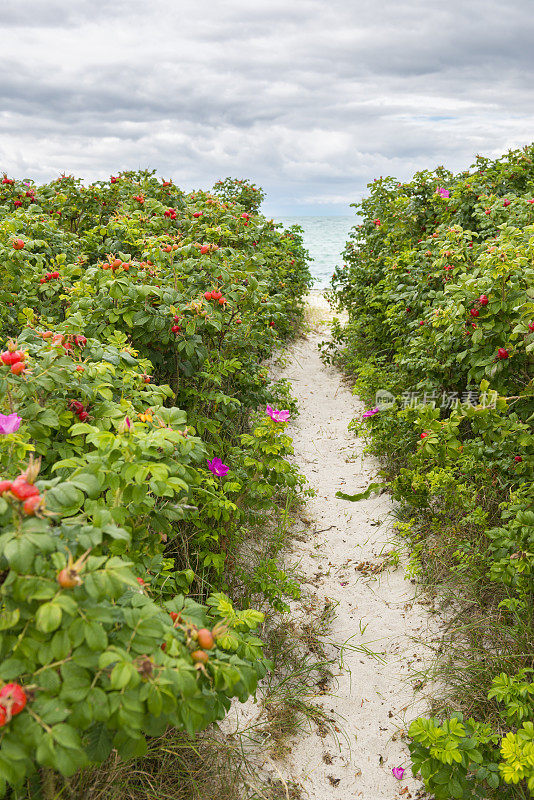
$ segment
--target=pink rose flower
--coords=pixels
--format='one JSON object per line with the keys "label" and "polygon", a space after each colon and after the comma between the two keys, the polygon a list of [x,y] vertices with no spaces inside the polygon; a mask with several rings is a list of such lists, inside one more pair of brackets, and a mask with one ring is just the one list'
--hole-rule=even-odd
{"label": "pink rose flower", "polygon": [[380,408],[376,407],[363,413],[362,418],[367,418],[372,416],[379,412],[379,409]]}
{"label": "pink rose flower", "polygon": [[22,418],[15,413],[8,415],[0,414],[0,434],[6,435],[14,433],[18,430],[22,422]]}
{"label": "pink rose flower", "polygon": [[270,418],[274,421],[279,422],[284,422],[288,421],[290,414],[289,410],[281,410],[273,409],[270,405],[266,405],[266,412]]}
{"label": "pink rose flower", "polygon": [[213,474],[219,477],[223,477],[228,473],[229,467],[223,464],[221,458],[216,457],[211,461],[207,461],[208,468]]}
{"label": "pink rose flower", "polygon": [[405,768],[401,767],[393,767],[392,769],[392,773],[395,778],[399,780],[403,779],[404,772],[406,771]]}

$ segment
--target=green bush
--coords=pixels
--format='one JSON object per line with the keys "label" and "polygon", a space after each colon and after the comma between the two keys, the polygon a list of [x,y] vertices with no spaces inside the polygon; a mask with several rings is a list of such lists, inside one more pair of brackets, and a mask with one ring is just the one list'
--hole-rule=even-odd
{"label": "green bush", "polygon": [[[0,191],[0,336],[0,730],[0,793],[25,791],[27,778],[39,795],[39,767],[70,776],[80,768],[103,761],[114,748],[123,759],[143,755],[147,737],[161,735],[169,725],[192,734],[225,715],[232,697],[245,700],[269,667],[254,632],[264,615],[251,609],[238,610],[222,591],[228,583],[227,571],[251,514],[265,520],[281,502],[303,490],[304,479],[287,459],[293,450],[283,422],[269,417],[264,410],[278,394],[262,363],[299,325],[310,276],[301,239],[293,232],[280,231],[257,211],[264,193],[247,182],[225,181],[218,195],[203,192],[185,193],[149,172],[127,172],[88,186],[69,175],[42,187],[5,178]],[[268,559],[248,579],[251,595],[262,592],[275,608],[285,608],[284,596],[295,596],[296,588],[277,564]]]}
{"label": "green bush", "polygon": [[[491,682],[502,667],[513,670],[532,667],[532,522],[534,463],[534,267],[534,145],[492,161],[478,156],[471,169],[455,176],[443,168],[418,173],[404,185],[387,176],[371,183],[369,195],[355,206],[361,218],[345,247],[344,263],[334,274],[332,297],[348,314],[348,324],[335,327],[333,347],[324,355],[339,361],[353,378],[356,388],[375,410],[365,421],[354,421],[354,429],[367,431],[370,451],[381,457],[401,514],[411,522],[399,525],[413,549],[411,568],[441,592],[448,592],[456,607],[470,609],[472,624],[459,630],[452,649],[442,649],[442,679],[453,679],[449,709],[465,708],[469,724],[450,719],[457,729],[454,763],[448,762],[436,743],[444,739],[452,748],[453,732],[435,721],[419,720],[412,729],[414,766],[437,797],[524,797],[534,791],[529,770],[532,707],[521,721],[523,728],[510,730],[510,717],[495,705]],[[486,748],[468,753],[482,722],[491,716],[491,759]],[[501,762],[496,743],[503,737]],[[379,391],[390,393],[385,404]],[[460,668],[471,659],[472,669]]]}

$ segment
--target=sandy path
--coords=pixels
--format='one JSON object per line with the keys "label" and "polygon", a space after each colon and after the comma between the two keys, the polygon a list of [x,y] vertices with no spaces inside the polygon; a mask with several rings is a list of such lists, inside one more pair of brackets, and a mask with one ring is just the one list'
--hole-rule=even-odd
{"label": "sandy path", "polygon": [[[302,796],[311,800],[388,800],[416,798],[421,784],[413,779],[408,768],[402,781],[393,778],[391,767],[409,765],[409,756],[401,734],[411,719],[424,710],[424,701],[407,680],[410,664],[418,665],[422,650],[410,637],[425,637],[429,616],[427,609],[415,600],[415,588],[401,568],[388,567],[380,575],[368,577],[355,568],[363,562],[380,563],[395,544],[391,539],[391,501],[388,494],[353,503],[334,498],[338,489],[351,493],[365,488],[376,476],[377,463],[368,456],[362,457],[363,443],[347,432],[348,423],[364,411],[363,404],[354,397],[337,370],[322,364],[317,345],[328,336],[329,308],[321,295],[311,294],[309,314],[314,323],[312,331],[293,345],[281,376],[291,379],[301,413],[287,430],[294,440],[295,459],[318,495],[307,502],[306,516],[312,520],[307,541],[296,540],[289,557],[304,579],[303,593],[317,597],[320,606],[327,597],[337,605],[329,639],[338,644],[349,643],[337,654],[342,656],[339,672],[327,695],[318,698],[316,703],[340,716],[343,735],[338,744],[314,730],[296,739],[286,760],[275,765],[266,757],[263,768],[303,787]],[[384,658],[379,661],[361,649],[362,644]]]}

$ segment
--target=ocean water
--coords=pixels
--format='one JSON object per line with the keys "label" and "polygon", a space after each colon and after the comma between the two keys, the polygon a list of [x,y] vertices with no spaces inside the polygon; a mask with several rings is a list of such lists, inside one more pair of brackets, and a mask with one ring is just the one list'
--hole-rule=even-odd
{"label": "ocean water", "polygon": [[276,222],[282,222],[284,226],[299,225],[303,230],[304,246],[308,249],[313,260],[310,264],[310,270],[314,279],[314,289],[322,289],[328,287],[335,267],[343,262],[341,255],[352,227],[356,224],[357,220],[355,216],[287,216],[274,218]]}

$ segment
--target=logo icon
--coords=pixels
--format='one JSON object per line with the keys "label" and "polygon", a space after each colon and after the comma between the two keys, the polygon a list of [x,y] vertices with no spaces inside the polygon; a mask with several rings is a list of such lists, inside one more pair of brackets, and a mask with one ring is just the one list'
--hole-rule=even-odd
{"label": "logo icon", "polygon": [[381,411],[386,410],[390,408],[395,405],[395,398],[393,394],[386,390],[381,389],[376,392],[375,398],[376,400],[376,407]]}

